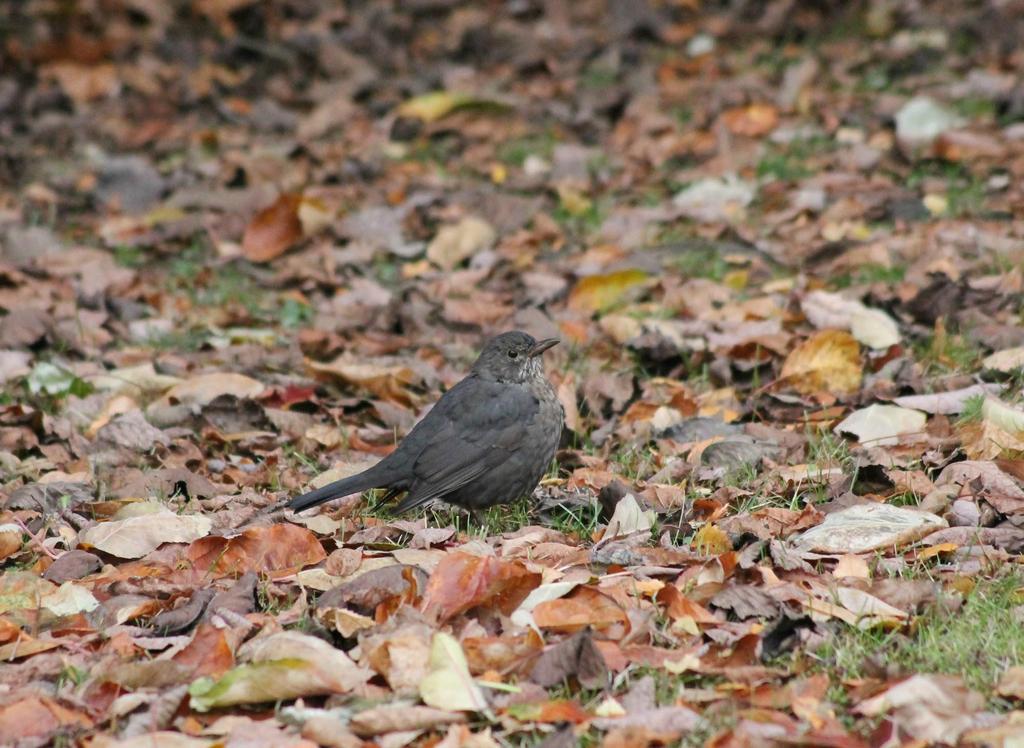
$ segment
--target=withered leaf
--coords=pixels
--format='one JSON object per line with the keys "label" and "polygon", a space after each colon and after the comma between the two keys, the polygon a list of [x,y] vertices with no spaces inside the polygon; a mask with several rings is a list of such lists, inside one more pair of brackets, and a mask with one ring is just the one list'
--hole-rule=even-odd
{"label": "withered leaf", "polygon": [[162,635],[177,634],[188,630],[200,619],[216,593],[213,588],[209,587],[195,591],[189,599],[187,603],[176,608],[164,611],[154,617],[151,623],[152,628]]}
{"label": "withered leaf", "polygon": [[370,570],[323,593],[317,601],[317,608],[341,608],[346,607],[371,616],[379,605],[395,598],[410,603],[420,597],[427,585],[427,573],[415,566],[396,564],[377,569]]}
{"label": "withered leaf", "polygon": [[210,602],[206,611],[206,619],[222,611],[228,611],[237,615],[243,616],[254,611],[255,607],[255,595],[257,580],[257,572],[249,571],[244,574],[228,589],[217,593]]}
{"label": "withered leaf", "polygon": [[203,573],[240,574],[249,571],[261,572],[288,569],[296,569],[317,563],[325,559],[327,555],[314,533],[306,529],[289,524],[279,524],[268,526],[257,526],[248,528],[238,535],[232,537],[212,536],[190,543],[185,556],[196,570]]}
{"label": "withered leaf", "polygon": [[607,684],[608,670],[603,657],[595,645],[589,629],[585,628],[548,649],[538,657],[529,674],[529,679],[541,686],[548,687],[558,685],[573,677],[585,688],[602,688]]}
{"label": "withered leaf", "polygon": [[102,562],[96,555],[80,550],[73,550],[63,554],[53,562],[43,575],[43,578],[58,584],[62,584],[67,581],[81,579],[99,570],[102,566]]}
{"label": "withered leaf", "polygon": [[246,257],[253,262],[267,262],[276,258],[299,241],[303,235],[303,228],[299,213],[302,202],[302,194],[286,193],[279,196],[275,202],[255,215],[246,228],[242,241],[242,248]]}
{"label": "withered leaf", "polygon": [[434,616],[441,622],[447,621],[458,614],[479,606],[492,606],[506,615],[511,614],[533,589],[540,584],[541,575],[527,570],[519,561],[503,560],[488,556],[476,556],[461,552],[452,552],[442,559],[428,581],[421,609],[428,615]]}

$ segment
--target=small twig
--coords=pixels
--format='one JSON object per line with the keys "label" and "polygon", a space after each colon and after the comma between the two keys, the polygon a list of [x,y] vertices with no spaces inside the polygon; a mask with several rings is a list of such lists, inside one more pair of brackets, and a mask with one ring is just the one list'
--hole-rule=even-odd
{"label": "small twig", "polygon": [[[33,533],[21,519],[15,516],[14,521],[29,538],[31,544],[35,546],[50,558],[56,560],[59,556],[52,550],[45,546],[44,542],[34,533]],[[39,532],[45,539],[45,528]]]}

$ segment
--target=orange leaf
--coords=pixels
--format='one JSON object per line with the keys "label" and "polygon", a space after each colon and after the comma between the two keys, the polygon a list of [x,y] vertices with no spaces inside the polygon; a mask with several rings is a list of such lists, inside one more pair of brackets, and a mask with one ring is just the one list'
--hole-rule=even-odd
{"label": "orange leaf", "polygon": [[509,707],[507,714],[522,722],[559,723],[566,722],[574,724],[580,724],[589,720],[591,716],[575,701],[563,700],[554,700],[542,703],[520,704]]}
{"label": "orange leaf", "polygon": [[580,587],[567,597],[540,603],[533,611],[533,618],[538,627],[563,631],[575,631],[589,625],[596,629],[602,629],[620,623],[626,623],[627,619],[625,611],[610,597],[592,588]]}
{"label": "orange leaf", "polygon": [[175,662],[193,668],[190,677],[195,678],[206,676],[217,678],[232,668],[235,662],[234,655],[225,631],[207,623],[198,625],[192,640],[172,658]]}
{"label": "orange leaf", "polygon": [[656,596],[657,601],[665,605],[668,616],[674,620],[678,620],[685,617],[690,618],[697,623],[721,623],[718,619],[706,608],[684,596],[677,587],[670,584],[662,588]]}
{"label": "orange leaf", "polygon": [[65,708],[53,700],[45,697],[29,696],[6,706],[0,709],[0,742],[6,745],[12,745],[19,741],[46,737],[63,728],[89,729],[93,726],[92,720],[85,714]]}
{"label": "orange leaf", "polygon": [[723,113],[722,118],[727,128],[734,134],[757,138],[774,130],[778,123],[778,111],[773,105],[760,103],[756,103],[743,107],[733,108]]}
{"label": "orange leaf", "polygon": [[435,615],[441,623],[469,609],[485,605],[493,607],[509,615],[541,581],[541,574],[528,571],[520,562],[503,560],[492,557],[482,557],[456,551],[449,554],[441,560],[429,579],[422,604],[422,610],[429,615]]}
{"label": "orange leaf", "polygon": [[289,524],[280,524],[271,526],[250,527],[237,536],[230,538],[215,536],[206,537],[192,543],[185,554],[197,570],[204,573],[213,572],[220,574],[240,574],[250,571],[262,572],[301,568],[325,560],[326,554],[315,534],[307,529]]}
{"label": "orange leaf", "polygon": [[530,628],[523,634],[498,637],[467,637],[461,642],[472,674],[481,674],[488,670],[507,671],[517,664],[535,655],[543,648],[544,642],[534,629]]}
{"label": "orange leaf", "polygon": [[243,252],[246,258],[254,262],[267,262],[279,256],[301,239],[303,235],[302,224],[299,215],[299,209],[302,202],[302,195],[293,193],[287,193],[279,196],[275,202],[255,215],[245,229],[242,244]]}
{"label": "orange leaf", "polygon": [[924,560],[932,557],[952,553],[960,547],[957,543],[947,542],[929,546],[917,552],[916,558],[920,560]]}

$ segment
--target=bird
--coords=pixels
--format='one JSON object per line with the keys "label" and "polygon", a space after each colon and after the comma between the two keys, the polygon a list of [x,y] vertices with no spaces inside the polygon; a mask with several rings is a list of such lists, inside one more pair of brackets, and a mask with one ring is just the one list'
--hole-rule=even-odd
{"label": "bird", "polygon": [[469,510],[475,517],[477,510],[509,502],[531,493],[550,466],[560,439],[565,413],[545,373],[541,355],[560,341],[556,337],[539,340],[522,331],[509,331],[492,338],[484,346],[468,375],[445,393],[390,454],[370,468],[294,498],[287,506],[296,513],[334,499],[373,489],[386,489],[385,502],[406,493],[393,511],[397,515],[437,499]]}

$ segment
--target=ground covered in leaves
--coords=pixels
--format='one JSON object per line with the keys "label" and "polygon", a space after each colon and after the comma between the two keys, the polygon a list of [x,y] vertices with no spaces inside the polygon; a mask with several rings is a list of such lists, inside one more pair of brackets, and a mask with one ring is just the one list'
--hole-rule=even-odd
{"label": "ground covered in leaves", "polygon": [[[0,744],[27,746],[516,746],[1019,745],[1024,738],[1024,444],[1022,295],[1024,248],[1024,9],[1019,2],[559,2],[232,0],[28,1],[0,5]],[[487,512],[483,524],[445,506],[396,519],[376,496],[351,497],[297,517],[280,506],[290,495],[362,469],[388,452],[440,394],[463,376],[485,337],[514,327],[563,342],[545,357],[567,419],[558,460],[531,499]]]}

